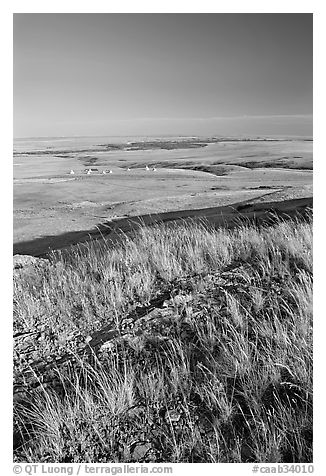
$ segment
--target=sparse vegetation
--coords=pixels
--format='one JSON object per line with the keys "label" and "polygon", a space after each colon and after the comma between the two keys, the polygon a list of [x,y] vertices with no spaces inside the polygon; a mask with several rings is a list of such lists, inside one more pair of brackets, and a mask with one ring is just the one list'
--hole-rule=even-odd
{"label": "sparse vegetation", "polygon": [[[279,221],[259,227],[248,223],[231,230],[211,228],[204,224],[162,225],[141,229],[115,248],[104,242],[76,248],[69,254],[54,253],[50,264],[16,275],[14,285],[16,350],[14,359],[17,390],[14,401],[15,461],[35,462],[312,462],[312,220],[310,216],[300,220]],[[96,348],[89,345],[92,336],[108,325],[115,332]],[[50,380],[33,364],[37,361],[47,362],[52,373]],[[166,296],[160,305],[151,304],[160,296]],[[61,356],[70,356],[61,364],[56,360]]]}

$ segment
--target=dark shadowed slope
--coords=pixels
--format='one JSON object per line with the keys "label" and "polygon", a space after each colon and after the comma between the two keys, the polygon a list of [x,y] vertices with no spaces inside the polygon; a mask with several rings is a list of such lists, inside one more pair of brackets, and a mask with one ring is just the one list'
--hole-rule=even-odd
{"label": "dark shadowed slope", "polygon": [[164,223],[181,220],[204,220],[217,226],[231,227],[237,225],[241,219],[264,221],[269,218],[274,214],[284,217],[292,217],[302,213],[308,208],[312,207],[313,201],[312,197],[298,199],[286,200],[279,202],[256,203],[244,202],[234,204],[230,206],[215,207],[209,208],[153,214],[121,219],[100,224],[97,228],[93,229],[66,233],[54,236],[46,236],[34,240],[15,243],[13,249],[13,254],[26,254],[36,256],[42,256],[53,250],[65,249],[65,248],[92,240],[105,239],[114,242],[120,241],[122,233],[130,233],[141,225],[149,226],[160,222]]}

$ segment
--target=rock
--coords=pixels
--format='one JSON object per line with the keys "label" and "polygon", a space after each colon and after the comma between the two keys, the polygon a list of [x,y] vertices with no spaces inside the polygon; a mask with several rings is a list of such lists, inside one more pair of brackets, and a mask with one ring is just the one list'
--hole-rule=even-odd
{"label": "rock", "polygon": [[37,258],[32,256],[26,255],[14,255],[13,260],[13,277],[19,278],[23,276],[27,276],[31,273],[32,274],[36,271],[46,268],[50,264],[49,260],[41,258]]}
{"label": "rock", "polygon": [[133,461],[138,462],[142,461],[148,455],[152,448],[151,444],[147,442],[136,442],[138,443],[134,444],[130,450],[131,456]]}
{"label": "rock", "polygon": [[22,269],[27,267],[36,266],[46,266],[50,263],[47,259],[39,258],[33,256],[25,255],[19,255],[19,254],[13,256],[13,266],[14,270]]}

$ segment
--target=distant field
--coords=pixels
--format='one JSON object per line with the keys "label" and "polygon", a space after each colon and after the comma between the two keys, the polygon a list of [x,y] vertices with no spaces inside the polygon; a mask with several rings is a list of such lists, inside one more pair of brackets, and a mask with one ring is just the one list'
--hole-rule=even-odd
{"label": "distant field", "polygon": [[[272,201],[273,197],[281,199],[308,197],[312,195],[312,140],[253,141],[171,138],[146,141],[134,138],[129,140],[98,138],[76,138],[44,141],[17,141],[14,147],[14,243],[19,244],[45,236],[90,229],[103,222],[114,217],[161,213],[177,210],[201,209],[207,207],[218,207],[252,199],[259,200],[268,195],[268,200]],[[89,166],[99,171],[86,176],[84,172]],[[102,170],[113,172],[102,175]],[[71,168],[76,174],[69,175]]]}

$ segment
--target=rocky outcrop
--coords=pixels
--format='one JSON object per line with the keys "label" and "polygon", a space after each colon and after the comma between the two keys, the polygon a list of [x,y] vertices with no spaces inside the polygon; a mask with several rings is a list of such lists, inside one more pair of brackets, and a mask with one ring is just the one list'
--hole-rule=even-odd
{"label": "rocky outcrop", "polygon": [[49,266],[49,260],[28,255],[23,255],[17,254],[13,256],[13,272],[14,276],[19,276],[23,273],[30,272],[31,270],[35,270]]}
{"label": "rocky outcrop", "polygon": [[119,327],[114,320],[107,325],[83,339],[80,335],[73,338],[77,343],[74,353],[65,353],[58,358],[54,358],[50,354],[46,357],[40,356],[38,350],[40,341],[45,338],[47,329],[41,327],[14,333],[14,398],[20,399],[27,391],[40,386],[49,384],[53,386],[56,375],[56,370],[67,365],[74,366],[76,357],[83,359],[91,359],[95,355],[100,359],[107,353],[113,352],[120,346],[126,344],[135,347],[142,346],[142,337],[149,336],[158,343],[167,339],[171,328],[176,325],[175,307],[180,299],[182,300],[193,285],[193,280],[201,279],[200,275],[181,279],[170,284],[170,286],[145,305],[137,306],[122,318]]}
{"label": "rocky outcrop", "polygon": [[42,258],[38,258],[33,256],[27,255],[22,255],[18,254],[13,256],[13,268],[16,269],[20,269],[32,266],[43,266],[48,264],[50,262],[47,260]]}

